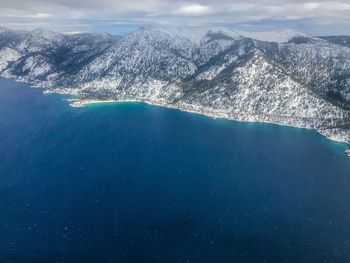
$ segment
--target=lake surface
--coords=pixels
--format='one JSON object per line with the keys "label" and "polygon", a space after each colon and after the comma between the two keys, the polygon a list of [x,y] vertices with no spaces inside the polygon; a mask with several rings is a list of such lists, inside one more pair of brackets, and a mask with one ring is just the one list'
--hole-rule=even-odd
{"label": "lake surface", "polygon": [[266,124],[243,123],[225,120],[217,120],[194,114],[136,103],[106,104],[93,105],[83,108],[71,108],[61,95],[43,95],[41,91],[13,81],[0,79],[0,262],[165,262],[218,262],[222,263],[259,262],[289,263],[328,262],[350,263],[350,160],[344,155],[345,145],[330,141],[312,131]]}

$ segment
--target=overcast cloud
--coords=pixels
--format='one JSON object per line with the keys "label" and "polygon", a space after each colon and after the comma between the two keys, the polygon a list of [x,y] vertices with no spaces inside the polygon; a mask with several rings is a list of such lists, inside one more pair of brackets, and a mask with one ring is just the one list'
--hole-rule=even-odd
{"label": "overcast cloud", "polygon": [[141,26],[156,24],[185,25],[200,26],[221,25],[242,30],[257,31],[285,28],[291,28],[317,35],[350,34],[350,0],[329,1],[279,0],[256,0],[232,1],[222,0],[192,1],[148,0],[130,0],[126,1],[118,0],[0,0],[0,25],[7,27],[21,29],[30,29],[38,27],[44,27],[63,32],[78,31],[104,31],[121,34],[126,33]]}

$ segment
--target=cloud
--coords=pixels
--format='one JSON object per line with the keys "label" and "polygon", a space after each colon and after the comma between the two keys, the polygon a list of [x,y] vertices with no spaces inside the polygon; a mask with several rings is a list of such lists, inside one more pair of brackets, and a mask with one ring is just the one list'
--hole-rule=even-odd
{"label": "cloud", "polygon": [[186,16],[200,16],[209,15],[211,12],[210,7],[207,5],[202,5],[194,3],[192,3],[183,6],[173,12],[175,15]]}
{"label": "cloud", "polygon": [[41,13],[37,13],[32,15],[31,16],[31,17],[40,19],[41,18],[48,18],[53,16],[51,14]]}
{"label": "cloud", "polygon": [[320,8],[320,4],[319,3],[311,2],[307,2],[309,3],[305,3],[300,5],[301,7],[302,8],[309,11],[312,10],[314,10],[318,8],[319,6]]}
{"label": "cloud", "polygon": [[248,28],[254,30],[259,30],[263,28],[273,29],[287,26],[292,28],[310,33],[319,34],[323,32],[323,34],[350,34],[350,0],[216,0],[198,0],[194,2],[190,0],[136,0],[130,1],[118,0],[0,0],[0,25],[9,27],[30,29],[36,27],[46,27],[60,31],[110,31],[114,32],[132,30],[139,26],[155,24],[196,25],[222,25],[237,28]]}

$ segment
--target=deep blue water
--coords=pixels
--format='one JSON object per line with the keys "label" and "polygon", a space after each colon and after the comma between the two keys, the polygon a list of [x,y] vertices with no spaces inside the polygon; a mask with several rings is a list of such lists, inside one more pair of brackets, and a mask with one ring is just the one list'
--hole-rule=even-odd
{"label": "deep blue water", "polygon": [[129,104],[95,105],[79,109],[71,108],[61,95],[43,95],[39,89],[29,89],[27,85],[1,79],[0,84],[0,262],[165,262],[221,262],[267,262],[282,263],[335,262],[350,263],[350,161],[344,154],[345,145],[330,141],[312,131],[265,124],[244,123],[213,119],[189,113],[141,104]]}

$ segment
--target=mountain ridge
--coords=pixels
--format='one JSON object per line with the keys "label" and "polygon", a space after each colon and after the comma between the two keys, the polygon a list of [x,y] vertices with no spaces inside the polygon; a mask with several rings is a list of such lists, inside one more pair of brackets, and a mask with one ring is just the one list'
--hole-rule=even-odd
{"label": "mountain ridge", "polygon": [[67,93],[76,96],[75,107],[90,101],[107,100],[134,100],[187,110],[212,116],[247,121],[260,121],[313,129],[332,139],[350,143],[350,49],[343,38],[325,37],[320,38],[293,31],[280,31],[281,38],[263,39],[221,27],[205,28],[144,27],[125,36],[116,36],[103,33],[87,33],[66,35],[43,29],[28,31],[0,30],[0,76],[14,78],[42,88],[47,92]]}

